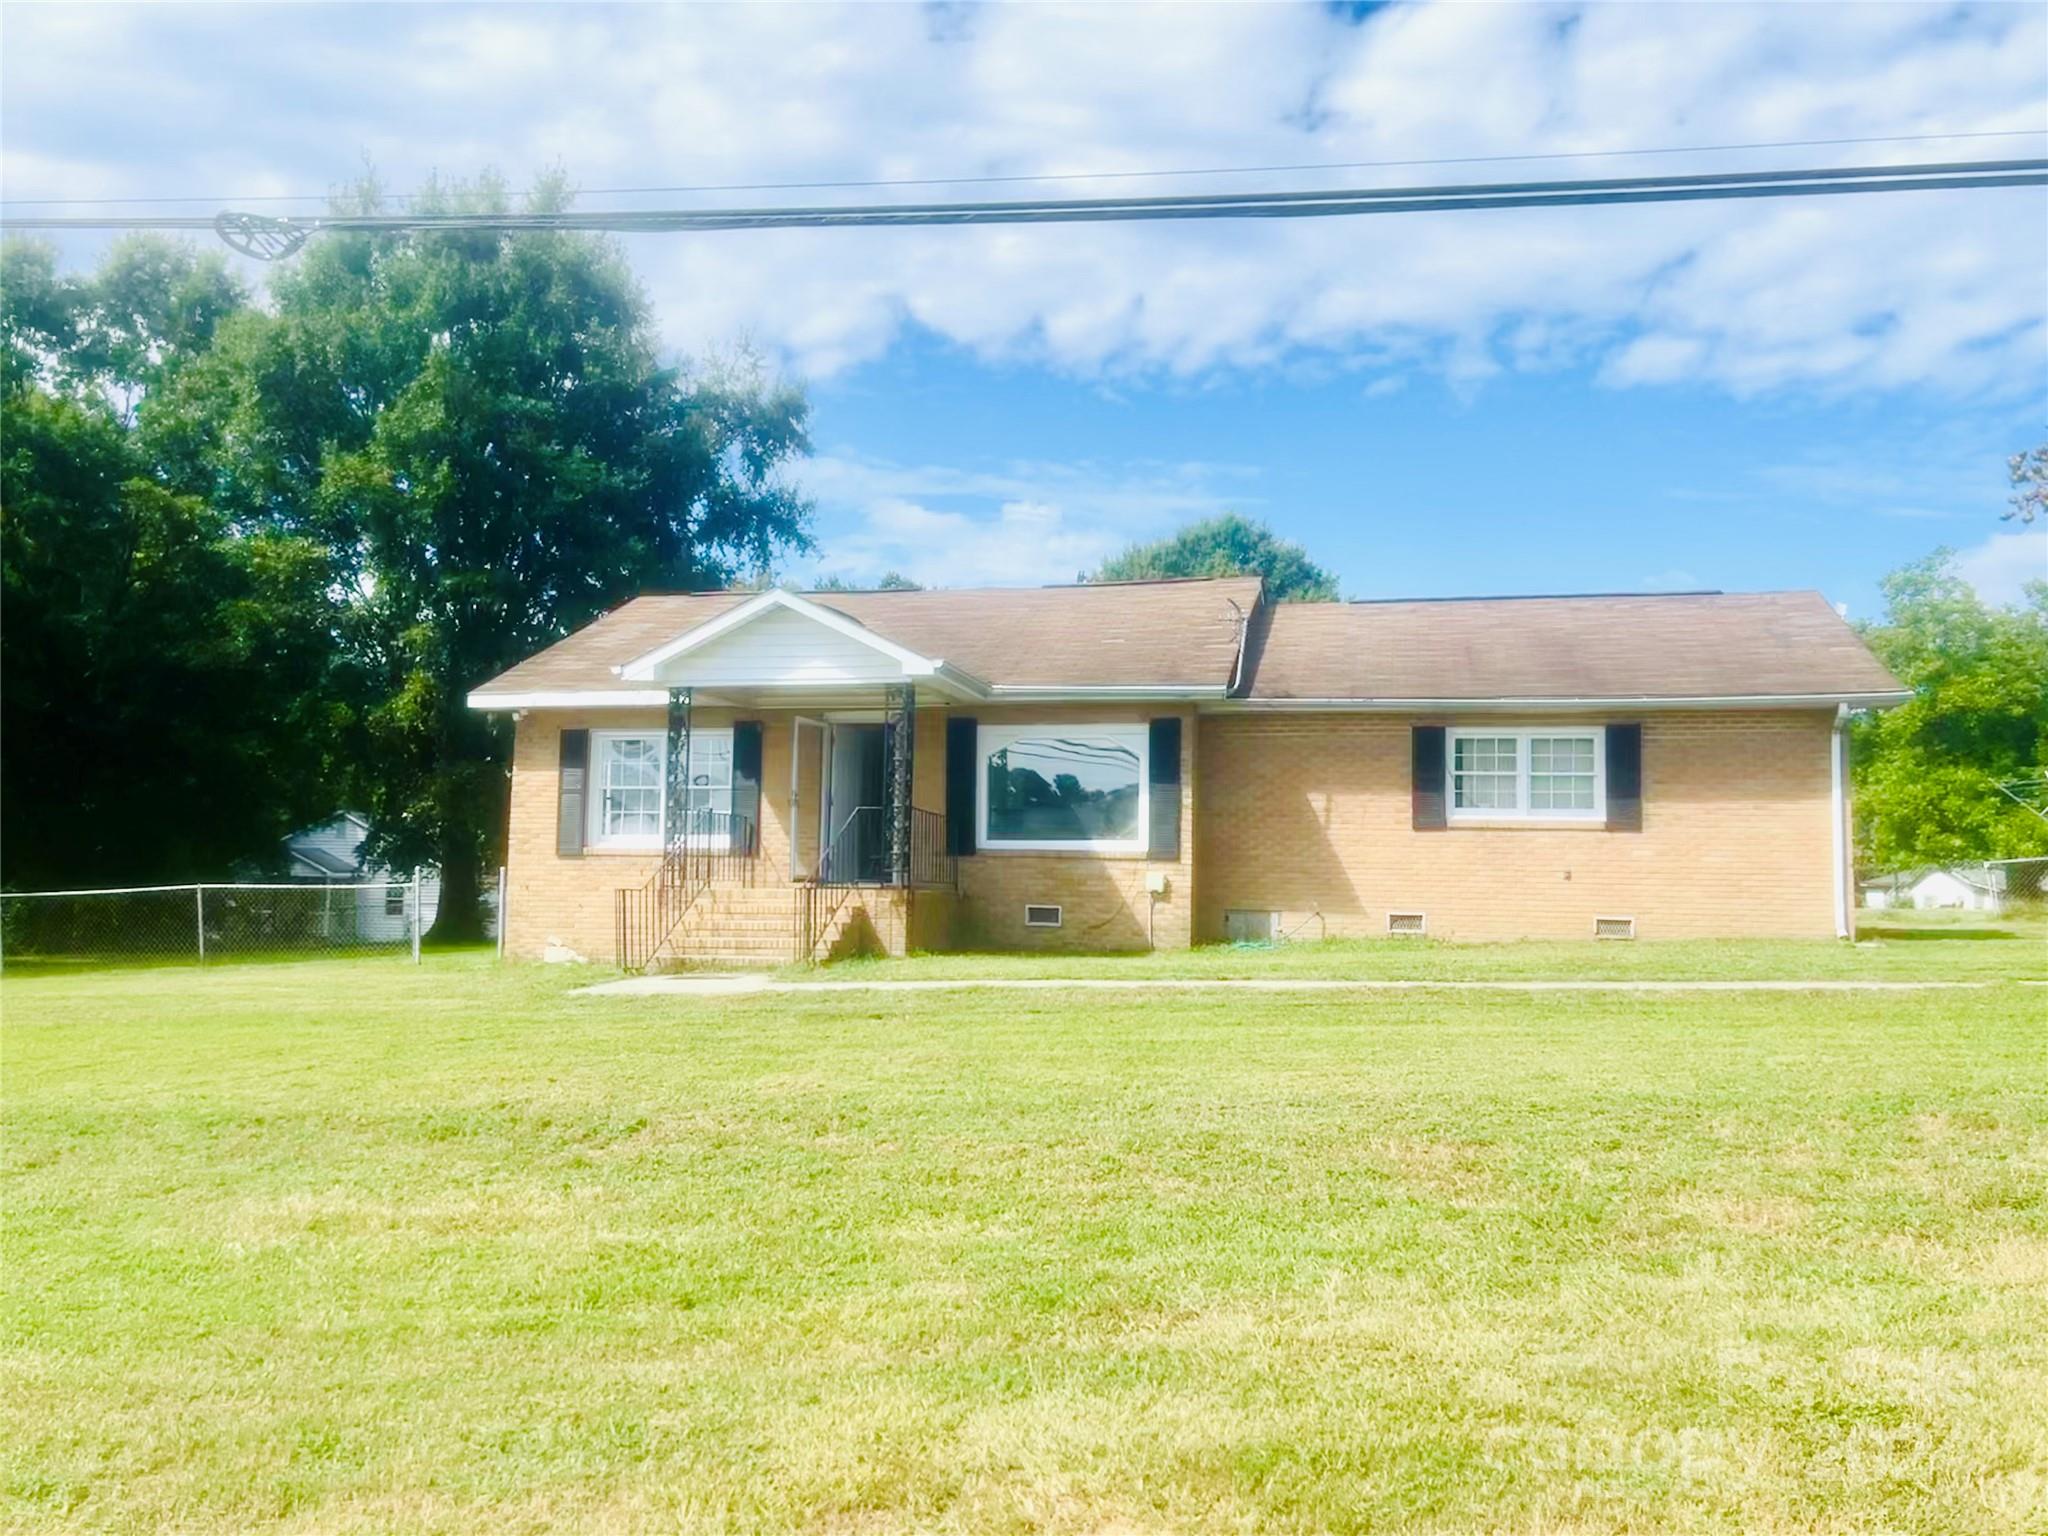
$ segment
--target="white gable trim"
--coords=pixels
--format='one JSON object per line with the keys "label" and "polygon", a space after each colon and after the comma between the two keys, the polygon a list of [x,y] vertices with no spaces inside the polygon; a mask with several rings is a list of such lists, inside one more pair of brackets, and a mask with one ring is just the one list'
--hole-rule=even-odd
{"label": "white gable trim", "polygon": [[737,630],[772,612],[788,611],[885,656],[899,666],[906,677],[927,677],[945,674],[957,683],[971,682],[965,675],[946,667],[943,660],[926,657],[882,637],[847,616],[780,589],[767,591],[614,669],[625,681],[655,681],[663,665]]}

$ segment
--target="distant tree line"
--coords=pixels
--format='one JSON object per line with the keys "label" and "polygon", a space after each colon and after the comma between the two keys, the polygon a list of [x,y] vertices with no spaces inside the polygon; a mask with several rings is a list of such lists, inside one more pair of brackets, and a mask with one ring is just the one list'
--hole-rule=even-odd
{"label": "distant tree line", "polygon": [[[465,706],[468,689],[644,587],[714,587],[809,544],[807,505],[780,472],[807,448],[805,399],[745,365],[686,370],[662,365],[646,299],[613,244],[579,233],[325,235],[274,276],[261,307],[216,256],[153,238],[121,242],[90,275],[65,275],[47,246],[9,242],[0,253],[0,734],[0,877],[13,887],[212,878],[238,862],[271,858],[286,832],[349,805],[370,815],[375,855],[393,868],[440,867],[440,937],[476,935],[481,874],[501,853],[508,730]],[[505,189],[489,181],[430,193],[429,207],[505,207]],[[561,206],[562,188],[544,185],[530,205]]]}
{"label": "distant tree line", "polygon": [[1886,616],[1861,630],[1875,653],[1915,695],[1908,703],[1860,718],[1852,742],[1859,859],[1870,869],[1891,870],[1929,864],[2048,855],[2048,821],[2040,812],[2048,767],[2048,581],[2030,581],[2019,605],[1988,605],[1956,569],[1953,553],[1943,548],[1888,575],[1883,582]]}
{"label": "distant tree line", "polygon": [[1171,536],[1152,542],[1134,544],[1105,562],[1086,579],[1101,582],[1249,575],[1262,576],[1268,598],[1277,602],[1316,602],[1337,600],[1340,591],[1334,575],[1314,562],[1299,544],[1280,538],[1266,525],[1232,512],[1192,522]]}

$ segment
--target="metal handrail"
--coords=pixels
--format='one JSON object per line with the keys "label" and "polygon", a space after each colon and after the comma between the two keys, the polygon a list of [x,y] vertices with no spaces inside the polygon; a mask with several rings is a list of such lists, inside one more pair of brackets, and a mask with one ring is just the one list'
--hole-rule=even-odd
{"label": "metal handrail", "polygon": [[[875,883],[871,873],[872,861],[879,855],[886,859],[886,830],[883,806],[862,804],[849,811],[821,854],[811,879],[814,884],[840,884]],[[886,874],[886,864],[880,868]]]}
{"label": "metal handrail", "polygon": [[717,882],[752,884],[757,848],[757,829],[751,817],[699,808],[689,813],[679,836],[671,836],[657,870],[641,888],[620,888],[616,893],[616,948],[618,965],[628,971],[644,970],[706,888]]}
{"label": "metal handrail", "polygon": [[815,960],[817,947],[834,917],[846,905],[859,878],[863,831],[871,820],[879,824],[883,807],[868,805],[850,809],[821,851],[812,873],[797,886],[796,897],[796,958],[800,961]]}
{"label": "metal handrail", "polygon": [[[812,874],[798,884],[795,898],[797,931],[794,957],[800,962],[813,962],[832,922],[862,886],[897,885],[895,871],[873,860],[878,853],[886,857],[885,807],[868,805],[855,807],[842,821],[820,856]],[[957,889],[958,859],[948,850],[945,817],[939,812],[913,807],[910,814],[909,863],[905,884],[913,888]]]}
{"label": "metal handrail", "polygon": [[909,882],[913,887],[957,889],[958,861],[948,846],[946,818],[939,812],[913,807],[911,813]]}

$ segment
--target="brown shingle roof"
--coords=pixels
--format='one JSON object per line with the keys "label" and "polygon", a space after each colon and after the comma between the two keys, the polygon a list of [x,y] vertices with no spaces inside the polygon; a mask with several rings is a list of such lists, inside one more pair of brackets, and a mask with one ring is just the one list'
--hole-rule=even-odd
{"label": "brown shingle roof", "polygon": [[[1224,688],[1238,669],[1239,613],[1255,613],[1238,694],[1257,701],[1322,700],[1395,701],[1820,697],[1865,697],[1903,691],[1844,621],[1816,592],[1507,598],[1259,606],[1255,577],[1051,587],[805,594],[887,639],[995,685],[1048,688]],[[494,679],[480,691],[494,694],[595,692],[627,688],[612,670],[751,598],[751,593],[651,595],[633,600]]]}
{"label": "brown shingle roof", "polygon": [[1246,660],[1248,698],[1278,701],[1316,699],[1399,700],[1736,698],[1802,696],[1864,696],[1900,691],[1899,685],[1819,592],[1635,595],[1274,605],[1255,624]]}
{"label": "brown shingle roof", "polygon": [[[1091,584],[1031,589],[978,589],[804,594],[807,600],[852,618],[878,635],[992,684],[1026,687],[1224,688],[1232,681],[1239,652],[1239,615],[1254,611],[1261,583],[1250,578]],[[631,601],[490,681],[480,692],[499,693],[598,691],[626,687],[612,670],[753,597],[751,593],[649,595]]]}

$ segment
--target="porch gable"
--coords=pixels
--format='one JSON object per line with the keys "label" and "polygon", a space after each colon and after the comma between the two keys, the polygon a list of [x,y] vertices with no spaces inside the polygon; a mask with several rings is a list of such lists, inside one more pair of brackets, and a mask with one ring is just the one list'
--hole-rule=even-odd
{"label": "porch gable", "polygon": [[621,680],[672,687],[747,688],[836,688],[893,686],[916,680],[939,684],[949,693],[972,698],[986,693],[986,687],[937,658],[926,657],[879,635],[853,619],[786,591],[768,591],[617,667]]}

